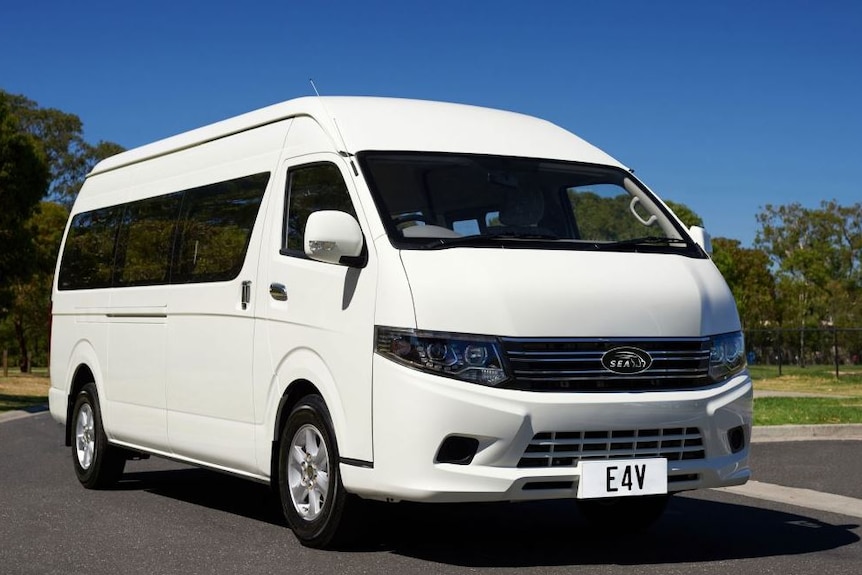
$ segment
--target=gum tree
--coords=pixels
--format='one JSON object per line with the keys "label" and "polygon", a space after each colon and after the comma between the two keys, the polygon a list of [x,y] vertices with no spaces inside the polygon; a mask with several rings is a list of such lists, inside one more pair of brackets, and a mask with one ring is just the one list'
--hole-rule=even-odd
{"label": "gum tree", "polygon": [[784,312],[785,324],[800,328],[800,359],[805,355],[804,327],[852,327],[862,324],[862,231],[862,202],[845,207],[833,200],[820,202],[820,208],[807,208],[797,203],[780,206],[767,205],[757,217],[760,227],[754,244],[768,253],[780,287],[779,294]]}

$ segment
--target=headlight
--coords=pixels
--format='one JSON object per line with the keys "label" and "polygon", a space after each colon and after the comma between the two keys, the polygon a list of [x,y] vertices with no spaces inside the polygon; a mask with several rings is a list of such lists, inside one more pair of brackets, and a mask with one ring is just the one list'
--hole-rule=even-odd
{"label": "headlight", "polygon": [[509,379],[505,369],[501,351],[496,339],[489,337],[377,326],[376,331],[376,352],[383,356],[413,368],[438,375],[489,386],[495,386]]}
{"label": "headlight", "polygon": [[744,339],[742,332],[734,332],[713,337],[711,343],[709,375],[714,382],[722,381],[742,371],[746,366]]}

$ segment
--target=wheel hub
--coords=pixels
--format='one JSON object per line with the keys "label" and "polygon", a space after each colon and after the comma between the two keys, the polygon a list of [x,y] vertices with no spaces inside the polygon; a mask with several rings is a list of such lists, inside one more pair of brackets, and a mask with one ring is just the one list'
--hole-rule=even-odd
{"label": "wheel hub", "polygon": [[317,469],[312,460],[310,454],[306,454],[305,461],[301,462],[302,475],[301,484],[309,489],[312,489],[318,473]]}
{"label": "wheel hub", "polygon": [[94,414],[90,405],[86,404],[81,407],[78,414],[76,426],[76,451],[79,464],[82,469],[89,469],[95,453],[95,437]]}
{"label": "wheel hub", "polygon": [[287,481],[291,500],[297,513],[306,520],[313,520],[319,516],[323,509],[329,496],[329,485],[330,475],[328,453],[324,438],[317,427],[307,424],[299,428],[294,435],[288,448]]}

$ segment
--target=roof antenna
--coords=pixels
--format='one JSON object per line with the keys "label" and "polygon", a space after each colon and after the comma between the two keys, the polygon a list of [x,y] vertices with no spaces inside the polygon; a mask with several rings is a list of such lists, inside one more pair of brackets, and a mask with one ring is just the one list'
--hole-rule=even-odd
{"label": "roof antenna", "polygon": [[[320,100],[321,107],[324,109],[331,119],[339,140],[342,149],[338,154],[344,157],[348,158],[353,155],[347,151],[347,146],[336,120],[334,116],[329,113],[315,85],[313,78],[309,78],[309,81],[316,95]],[[350,162],[355,175],[358,176],[358,171],[352,160]]]}

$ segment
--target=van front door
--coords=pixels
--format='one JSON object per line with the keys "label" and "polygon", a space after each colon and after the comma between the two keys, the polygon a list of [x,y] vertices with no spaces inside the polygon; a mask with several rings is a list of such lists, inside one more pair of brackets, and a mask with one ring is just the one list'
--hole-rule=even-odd
{"label": "van front door", "polygon": [[[265,378],[256,373],[256,400],[261,410],[272,409],[285,389],[299,382],[313,385],[323,398],[331,414],[341,458],[362,464],[373,460],[371,437],[371,370],[374,327],[373,323],[377,268],[373,247],[368,245],[369,234],[348,167],[337,153],[315,153],[288,160],[282,167],[283,194],[273,197],[267,253],[262,254],[260,284],[258,313],[263,321],[259,322],[256,337],[269,351],[268,358],[258,360],[256,366],[269,364],[273,377]],[[364,232],[368,257],[363,268],[310,260],[303,251],[305,225],[309,215],[317,210],[339,210],[356,218]],[[266,436],[259,438],[259,449],[267,449],[274,430],[269,429]]]}

